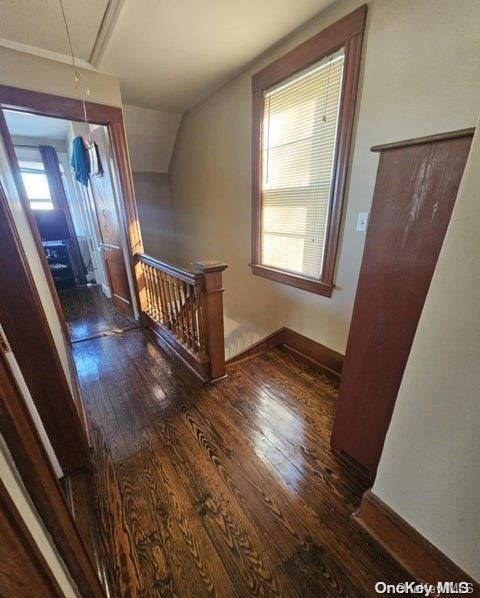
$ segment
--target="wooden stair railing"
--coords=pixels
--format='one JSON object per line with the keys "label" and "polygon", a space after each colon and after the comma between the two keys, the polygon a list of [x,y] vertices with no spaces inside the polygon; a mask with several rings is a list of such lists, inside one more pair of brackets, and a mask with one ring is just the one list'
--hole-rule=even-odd
{"label": "wooden stair railing", "polygon": [[216,381],[225,376],[225,353],[224,344],[222,271],[228,266],[220,262],[195,262],[190,269],[179,268],[157,260],[145,254],[136,254],[136,259],[141,268],[141,277],[139,290],[143,325],[152,329],[160,340],[171,350],[198,376],[204,381]]}

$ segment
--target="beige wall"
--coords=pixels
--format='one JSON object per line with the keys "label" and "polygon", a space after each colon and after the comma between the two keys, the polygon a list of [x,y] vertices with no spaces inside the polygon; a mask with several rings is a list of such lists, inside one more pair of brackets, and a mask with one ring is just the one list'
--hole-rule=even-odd
{"label": "beige wall", "polygon": [[324,12],[289,39],[260,59],[243,74],[183,116],[171,165],[171,171],[178,256],[181,262],[211,258],[225,261],[231,266],[225,273],[225,309],[229,317],[227,337],[227,350],[230,355],[281,326],[288,326],[342,353],[345,349],[365,235],[354,230],[358,212],[370,210],[378,157],[369,151],[370,145],[474,126],[480,98],[480,3],[476,0],[372,0],[368,5],[367,31],[350,173],[335,280],[336,288],[331,298],[325,298],[253,276],[250,272],[251,170],[251,74],[358,6],[359,1],[343,0]]}
{"label": "beige wall", "polygon": [[133,172],[133,179],[145,254],[146,253],[160,260],[176,264],[175,243],[170,189],[168,173],[148,172]]}
{"label": "beige wall", "polygon": [[156,172],[163,173],[167,172],[175,140],[181,117],[180,113],[155,110],[129,105],[124,105],[124,115],[126,131],[129,145],[129,151],[133,172]]}
{"label": "beige wall", "polygon": [[471,576],[480,581],[480,326],[479,319],[480,287],[480,136],[477,132],[451,220],[418,327],[386,440],[373,491]]}
{"label": "beige wall", "polygon": [[174,231],[168,168],[182,114],[172,112],[148,109],[124,104],[124,116],[136,198],[144,248],[146,253],[162,261],[176,263]]}
{"label": "beige wall", "polygon": [[[0,84],[7,85],[40,92],[69,97],[78,98],[78,93],[75,87],[72,69],[70,65],[35,56],[14,50],[0,47]],[[94,102],[117,106],[122,105],[118,78],[88,70],[84,70],[85,77],[84,83],[90,90],[90,94],[87,99]]]}

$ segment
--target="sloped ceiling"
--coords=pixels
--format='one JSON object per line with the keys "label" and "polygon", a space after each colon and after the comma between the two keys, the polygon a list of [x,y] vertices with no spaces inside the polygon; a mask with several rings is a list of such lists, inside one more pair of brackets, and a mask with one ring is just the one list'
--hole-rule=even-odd
{"label": "sloped ceiling", "polygon": [[191,106],[220,86],[246,64],[331,3],[330,0],[125,0],[100,66],[102,70],[119,76],[124,99],[127,103],[146,107],[182,111]]}
{"label": "sloped ceiling", "polygon": [[[62,0],[70,29],[75,54],[83,63],[119,77],[124,103],[155,109],[182,112],[215,90],[256,57],[322,10],[335,0]],[[0,0],[0,45],[62,61],[69,61],[69,48],[61,11],[60,0]]]}

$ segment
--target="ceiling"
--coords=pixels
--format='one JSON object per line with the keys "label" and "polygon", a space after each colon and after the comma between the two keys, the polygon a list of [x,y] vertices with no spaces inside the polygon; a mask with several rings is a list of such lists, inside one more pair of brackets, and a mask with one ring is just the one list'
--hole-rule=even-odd
{"label": "ceiling", "polygon": [[65,120],[26,113],[5,110],[5,116],[10,134],[14,136],[22,136],[40,138],[45,138],[55,140],[65,140],[70,122]]}
{"label": "ceiling", "polygon": [[[215,90],[241,70],[245,65],[334,1],[330,0],[63,0],[76,57],[92,64],[101,71],[119,77],[124,103],[178,112],[182,112]],[[0,44],[62,61],[68,60],[68,43],[61,15],[60,0],[0,0]]]}
{"label": "ceiling", "polygon": [[[70,54],[69,46],[61,10],[60,0],[0,0],[0,37],[4,41],[8,41],[53,53],[66,55]],[[92,53],[109,0],[62,0],[70,30],[74,52],[76,57],[88,62]]]}

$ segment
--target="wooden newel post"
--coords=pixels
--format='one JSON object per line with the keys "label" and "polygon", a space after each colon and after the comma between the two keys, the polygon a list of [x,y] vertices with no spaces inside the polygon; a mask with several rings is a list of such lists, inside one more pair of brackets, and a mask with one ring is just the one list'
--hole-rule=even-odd
{"label": "wooden newel post", "polygon": [[203,281],[201,297],[201,315],[203,322],[203,328],[205,336],[206,349],[210,364],[210,380],[215,381],[225,376],[225,358],[224,335],[223,306],[223,294],[222,273],[228,266],[222,262],[212,261],[194,262],[195,269],[203,274]]}

